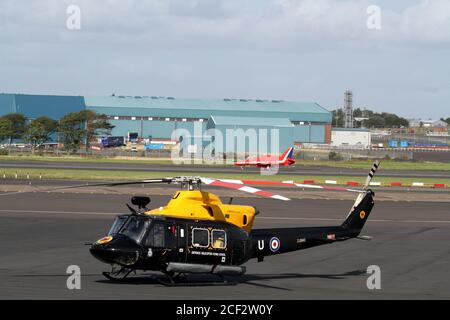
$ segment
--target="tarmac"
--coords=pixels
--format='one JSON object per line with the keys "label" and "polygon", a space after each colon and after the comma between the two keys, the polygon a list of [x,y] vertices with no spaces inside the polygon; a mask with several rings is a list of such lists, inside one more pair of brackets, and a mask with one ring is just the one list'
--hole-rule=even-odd
{"label": "tarmac", "polygon": [[[25,169],[29,168],[36,169],[61,169],[98,170],[112,170],[146,172],[186,172],[187,175],[190,172],[214,173],[218,174],[223,173],[233,173],[237,174],[248,173],[260,173],[260,169],[252,167],[242,168],[231,165],[192,165],[186,164],[182,165],[166,164],[152,164],[135,162],[125,163],[117,163],[99,162],[95,163],[89,162],[77,162],[33,161],[19,161],[1,160],[1,168],[10,168]],[[319,166],[293,165],[288,167],[280,167],[278,174],[287,175],[299,175],[310,176],[314,175],[321,176],[352,176],[365,177],[370,168],[364,169],[337,168],[333,167]],[[401,178],[405,177],[418,178],[450,178],[450,171],[406,170],[383,170],[378,171],[377,176],[396,177]]]}
{"label": "tarmac", "polygon": [[[118,193],[47,193],[37,192],[0,196],[0,299],[7,299],[206,299],[434,299],[450,299],[450,206],[449,202],[429,201],[406,202],[401,199],[378,201],[362,234],[372,236],[374,240],[368,241],[354,239],[329,245],[267,258],[261,263],[254,261],[247,263],[247,274],[236,279],[238,285],[220,286],[196,286],[164,287],[153,278],[158,274],[139,273],[124,283],[111,283],[100,274],[110,268],[91,256],[85,243],[95,241],[106,234],[115,214],[127,212],[125,205],[129,200],[129,193]],[[331,225],[341,224],[353,204],[351,200],[324,199],[319,192],[317,199],[297,199],[287,202],[251,197],[235,198],[234,203],[250,204],[258,207],[262,213],[256,219],[255,228]],[[67,277],[66,270],[69,265],[78,265],[81,269],[81,290],[69,290],[66,285]],[[367,267],[377,265],[381,270],[381,289],[369,290],[367,286]],[[162,206],[168,199],[166,195],[153,195],[151,207]],[[201,276],[202,281],[214,280],[207,276]],[[193,283],[198,280],[197,276],[192,278]]]}
{"label": "tarmac", "polygon": [[[121,194],[133,195],[138,194],[170,196],[175,190],[179,189],[179,185],[166,185],[142,184],[110,187],[102,186],[92,186],[99,183],[108,183],[112,181],[87,180],[33,179],[29,180],[25,179],[9,179],[0,179],[0,192],[7,193],[40,192],[74,193],[103,194]],[[395,201],[414,202],[418,201],[433,202],[450,202],[450,188],[401,187],[371,187],[377,196],[377,201]],[[350,192],[333,191],[294,187],[286,187],[259,185],[253,185],[253,187],[272,192],[293,199],[340,200],[353,200],[356,193]],[[256,195],[217,187],[206,186],[206,190],[213,192],[222,197],[226,197],[225,202],[231,197],[253,197]],[[66,187],[73,187],[78,186],[77,188],[67,189],[63,189]],[[0,199],[4,196],[0,193]],[[357,190],[362,188],[355,187]]]}

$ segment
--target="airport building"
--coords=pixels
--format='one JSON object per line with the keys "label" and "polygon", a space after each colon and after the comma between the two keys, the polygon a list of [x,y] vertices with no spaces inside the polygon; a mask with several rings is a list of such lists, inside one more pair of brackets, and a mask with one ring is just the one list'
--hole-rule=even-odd
{"label": "airport building", "polygon": [[[70,112],[75,112],[85,109],[89,109],[108,116],[109,120],[115,127],[112,132],[113,136],[127,136],[132,132],[145,139],[156,140],[173,139],[172,134],[176,129],[185,129],[193,135],[195,127],[199,128],[204,131],[208,129],[215,129],[223,132],[224,138],[226,129],[250,129],[263,130],[278,129],[280,143],[279,148],[284,149],[295,144],[308,143],[331,143],[331,125],[332,117],[330,112],[315,102],[290,102],[281,100],[223,99],[181,99],[172,97],[150,96],[126,96],[118,95],[98,97],[90,96],[66,96],[15,94],[0,94],[0,116],[8,113],[17,112],[25,114],[30,120],[42,116],[47,116],[58,119]],[[210,136],[213,141],[218,137]]]}
{"label": "airport building", "polygon": [[371,145],[371,133],[369,129],[361,128],[333,128],[332,131],[331,145],[337,147],[352,147],[369,148]]}

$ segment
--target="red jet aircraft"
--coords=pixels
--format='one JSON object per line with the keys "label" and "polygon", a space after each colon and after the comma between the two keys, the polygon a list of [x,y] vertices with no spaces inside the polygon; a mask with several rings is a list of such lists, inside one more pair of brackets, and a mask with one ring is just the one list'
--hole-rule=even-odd
{"label": "red jet aircraft", "polygon": [[281,166],[288,166],[294,164],[295,162],[293,155],[294,148],[290,146],[284,153],[279,156],[265,156],[253,158],[249,158],[245,160],[235,162],[234,165],[242,167],[245,166],[256,166],[260,168],[266,168],[270,167],[274,165]]}

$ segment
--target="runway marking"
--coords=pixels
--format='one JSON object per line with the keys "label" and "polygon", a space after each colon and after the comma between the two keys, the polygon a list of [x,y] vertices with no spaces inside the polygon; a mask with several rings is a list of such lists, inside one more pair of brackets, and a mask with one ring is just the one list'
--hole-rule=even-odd
{"label": "runway marking", "polygon": [[[10,213],[36,213],[59,214],[64,214],[87,215],[114,215],[125,214],[122,212],[88,212],[66,211],[55,211],[21,210],[14,210],[0,209],[0,214],[1,212]],[[264,220],[290,220],[313,221],[344,221],[344,218],[326,218],[304,217],[276,217],[268,216],[266,217],[257,217],[257,219]],[[409,223],[443,223],[445,224],[450,223],[450,220],[404,220],[382,219],[371,219],[366,222],[380,222],[378,223],[386,222]]]}

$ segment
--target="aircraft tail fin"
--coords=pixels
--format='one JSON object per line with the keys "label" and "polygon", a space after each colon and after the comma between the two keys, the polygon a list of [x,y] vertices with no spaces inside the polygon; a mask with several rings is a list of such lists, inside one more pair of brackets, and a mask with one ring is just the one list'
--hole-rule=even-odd
{"label": "aircraft tail fin", "polygon": [[359,194],[350,212],[341,227],[350,231],[355,236],[359,235],[374,205],[374,192],[368,188],[380,164],[380,161],[376,161],[368,175],[363,187],[364,193]]}
{"label": "aircraft tail fin", "polygon": [[283,152],[284,153],[280,155],[279,160],[283,162],[287,160],[289,158],[293,158],[293,155],[294,149],[295,148],[291,147],[289,148]]}
{"label": "aircraft tail fin", "polygon": [[349,214],[346,219],[340,226],[350,232],[352,236],[358,236],[360,233],[371,212],[374,205],[374,192],[371,190],[367,190],[365,193],[359,194]]}

